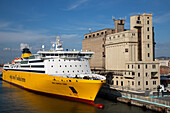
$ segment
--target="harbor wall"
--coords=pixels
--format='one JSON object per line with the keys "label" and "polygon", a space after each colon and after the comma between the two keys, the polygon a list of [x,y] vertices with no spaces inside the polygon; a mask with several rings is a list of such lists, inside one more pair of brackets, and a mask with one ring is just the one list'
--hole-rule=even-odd
{"label": "harbor wall", "polygon": [[125,103],[129,105],[132,105],[140,107],[144,109],[147,109],[163,113],[170,113],[170,102],[158,99],[155,99],[151,98],[138,95],[128,93],[127,91],[126,93],[124,92],[118,91],[118,90],[107,87],[101,87],[103,88],[99,91],[99,95],[104,98],[111,100],[114,100]]}

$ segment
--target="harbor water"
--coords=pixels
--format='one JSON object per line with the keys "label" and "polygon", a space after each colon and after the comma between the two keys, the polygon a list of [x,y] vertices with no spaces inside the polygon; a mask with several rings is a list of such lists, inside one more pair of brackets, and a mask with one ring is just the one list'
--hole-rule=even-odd
{"label": "harbor water", "polygon": [[12,85],[1,80],[0,81],[0,113],[2,112],[7,113],[156,113],[156,112],[148,110],[146,110],[142,108],[134,106],[130,106],[126,104],[114,101],[111,101],[107,100],[97,97],[96,99],[96,103],[101,103],[105,105],[104,109],[99,109],[91,105],[85,104],[86,103],[77,102],[69,100],[63,99],[57,97],[53,97],[36,93],[30,92]]}

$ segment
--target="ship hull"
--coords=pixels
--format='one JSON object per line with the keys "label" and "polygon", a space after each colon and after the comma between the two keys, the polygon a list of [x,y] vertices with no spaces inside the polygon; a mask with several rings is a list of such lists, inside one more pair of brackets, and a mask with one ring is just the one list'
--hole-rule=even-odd
{"label": "ship hull", "polygon": [[66,98],[91,104],[97,106],[94,103],[95,98],[102,85],[106,82],[102,80],[87,80],[83,79],[69,78],[54,76],[46,74],[36,73],[24,72],[18,71],[4,70],[3,73],[3,80],[7,82],[20,87],[27,90],[34,91],[46,94],[54,95]]}

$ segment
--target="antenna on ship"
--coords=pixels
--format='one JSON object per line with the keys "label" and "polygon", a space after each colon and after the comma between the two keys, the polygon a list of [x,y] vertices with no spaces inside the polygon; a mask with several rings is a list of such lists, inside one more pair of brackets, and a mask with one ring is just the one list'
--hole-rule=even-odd
{"label": "antenna on ship", "polygon": [[53,50],[60,51],[58,50],[62,51],[63,50],[62,45],[60,42],[62,42],[60,40],[60,36],[56,36],[56,41],[52,41],[51,43],[52,43]]}
{"label": "antenna on ship", "polygon": [[45,47],[46,46],[42,45],[42,49],[44,52]]}

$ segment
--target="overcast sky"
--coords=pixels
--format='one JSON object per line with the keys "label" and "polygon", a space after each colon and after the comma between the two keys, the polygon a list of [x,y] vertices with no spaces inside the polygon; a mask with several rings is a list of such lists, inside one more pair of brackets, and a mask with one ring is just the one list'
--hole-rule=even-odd
{"label": "overcast sky", "polygon": [[153,13],[153,25],[155,29],[156,52],[156,56],[170,56],[170,6],[170,0],[0,0],[0,63],[3,63],[9,61],[14,58],[18,57],[21,53],[19,49],[20,47],[20,43],[25,43],[29,44],[32,48],[33,53],[41,48],[42,43],[46,45],[46,48],[50,48],[50,42],[55,40],[55,36],[60,35],[63,41],[64,48],[75,49],[81,50],[82,46],[82,42],[84,34],[88,33],[88,29],[91,28],[93,32],[101,29],[110,28],[114,28],[114,24],[112,18],[113,15],[116,19],[122,18],[126,18],[125,28],[128,29],[130,28],[130,16],[135,15],[146,13]]}

